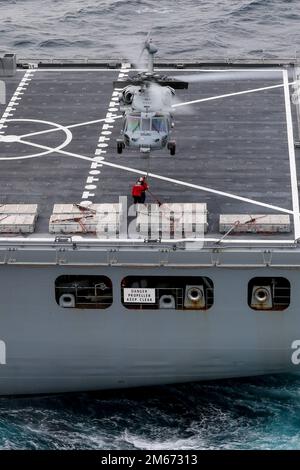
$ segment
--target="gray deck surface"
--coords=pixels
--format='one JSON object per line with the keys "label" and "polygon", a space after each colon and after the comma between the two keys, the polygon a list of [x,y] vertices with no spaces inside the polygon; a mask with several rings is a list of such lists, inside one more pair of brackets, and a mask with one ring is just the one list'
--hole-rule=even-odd
{"label": "gray deck surface", "polygon": [[[292,202],[284,91],[282,87],[274,89],[195,104],[176,114],[174,136],[177,142],[177,154],[172,158],[166,150],[155,152],[151,155],[150,172],[249,198],[288,209],[292,209]],[[68,125],[106,117],[113,90],[112,81],[118,77],[118,71],[100,70],[87,71],[65,70],[41,70],[36,71],[11,119],[33,119]],[[47,233],[50,214],[55,203],[80,203],[90,169],[90,162],[69,156],[52,154],[35,158],[0,161],[0,203],[39,203],[38,233]],[[218,232],[218,218],[220,213],[272,213],[272,210],[206,192],[188,188],[155,179],[150,179],[151,190],[163,202],[206,202],[209,210],[209,233]],[[94,192],[93,203],[117,202],[120,194],[130,196],[130,189],[137,176],[129,172],[103,166]],[[186,101],[272,85],[279,83],[271,79],[232,82],[194,83],[186,90],[176,92],[181,101]],[[72,142],[64,150],[87,156],[94,157],[103,124],[99,123],[71,129],[73,136]],[[147,171],[147,162],[140,157],[139,153],[128,150],[117,156],[115,140],[119,134],[122,120],[116,120],[105,156],[107,161]],[[29,155],[42,151],[17,143],[0,143],[0,156],[9,158]],[[44,124],[17,122],[12,121],[3,130],[7,134],[19,135],[49,128]],[[52,147],[60,145],[64,139],[64,134],[60,131],[38,136],[27,137],[28,141]],[[18,71],[15,77],[6,80],[9,101],[25,71]],[[5,106],[0,106],[0,117],[5,110]]]}

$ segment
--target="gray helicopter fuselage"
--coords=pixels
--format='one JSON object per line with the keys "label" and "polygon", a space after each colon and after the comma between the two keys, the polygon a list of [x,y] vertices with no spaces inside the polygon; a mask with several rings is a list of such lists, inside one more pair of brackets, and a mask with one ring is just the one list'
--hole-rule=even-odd
{"label": "gray helicopter fuselage", "polygon": [[127,113],[124,119],[124,126],[122,133],[124,140],[124,144],[128,147],[136,148],[140,150],[144,149],[155,150],[161,149],[165,147],[168,141],[172,125],[172,120],[170,114],[153,113],[146,113],[143,112],[139,113]]}
{"label": "gray helicopter fuselage", "polygon": [[170,135],[173,127],[172,106],[175,93],[171,87],[163,87],[154,83],[150,82],[148,84],[140,86],[130,85],[123,89],[119,96],[120,108],[124,115],[123,127],[121,133],[123,142],[125,146],[144,151],[158,150],[164,148],[170,139]]}

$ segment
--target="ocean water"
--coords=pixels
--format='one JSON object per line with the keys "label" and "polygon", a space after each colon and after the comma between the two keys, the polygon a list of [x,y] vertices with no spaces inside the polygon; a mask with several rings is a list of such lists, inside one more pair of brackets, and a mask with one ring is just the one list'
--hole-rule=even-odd
{"label": "ocean water", "polygon": [[6,449],[126,449],[130,450],[139,449],[149,450],[160,449],[170,450],[213,449],[300,449],[300,378],[289,376],[266,377],[238,380],[230,380],[199,384],[190,384],[121,391],[108,391],[89,394],[75,394],[25,398],[0,398],[0,449]]}
{"label": "ocean water", "polygon": [[98,57],[102,58],[117,57],[135,59],[146,32],[151,29],[161,57],[198,57],[285,56],[295,56],[300,50],[300,32],[299,28],[300,12],[300,2],[295,0],[86,0],[0,0],[0,48],[16,51],[20,57]]}
{"label": "ocean water", "polygon": [[[300,449],[300,378],[292,376],[271,376],[267,377],[121,391],[19,398],[0,398],[0,449],[250,449]],[[60,57],[121,58],[135,62],[146,32],[152,28],[152,34],[159,49],[159,56],[164,58],[293,57],[300,55],[300,0],[102,0],[70,1],[52,0],[0,0],[0,50],[16,51],[19,57],[44,58]]]}

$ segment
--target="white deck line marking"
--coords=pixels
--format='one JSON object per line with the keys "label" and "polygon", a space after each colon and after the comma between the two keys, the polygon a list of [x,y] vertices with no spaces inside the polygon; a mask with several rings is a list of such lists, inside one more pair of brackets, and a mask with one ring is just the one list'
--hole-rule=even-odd
{"label": "white deck line marking", "polygon": [[[284,85],[283,83],[278,85],[265,87],[263,88],[244,90],[244,91],[227,94],[205,98],[197,100],[181,103],[176,104],[171,107],[178,108],[176,107],[202,102],[215,100],[237,95],[241,95],[244,94],[257,92],[275,88],[283,87]],[[62,126],[67,129],[68,129],[100,123],[105,122],[107,118],[103,118],[95,120],[88,121],[70,125],[68,126]],[[50,129],[48,130],[40,131],[27,134],[20,136],[20,138],[24,138],[52,132],[56,132],[60,129]],[[119,119],[123,117],[122,115],[118,115],[110,119]],[[289,86],[293,85],[296,82],[289,82]]]}
{"label": "white deck line marking", "polygon": [[[114,88],[112,92],[108,106],[108,110],[102,128],[98,141],[97,148],[95,151],[95,156],[102,155],[101,163],[103,164],[104,158],[105,153],[106,155],[106,149],[111,139],[111,132],[108,132],[107,129],[113,129],[114,123],[115,112],[119,111],[119,104],[112,101],[115,95],[116,89]],[[82,199],[81,203],[91,199],[95,197],[95,192],[90,192],[96,190],[99,183],[99,178],[95,178],[94,176],[87,176],[86,184],[83,192],[81,198]],[[124,77],[127,77],[128,73],[128,65],[123,63],[119,72],[117,80]],[[93,162],[90,167],[89,171],[93,171]],[[78,125],[74,125],[73,127],[78,127]],[[98,174],[101,173],[100,169]]]}
{"label": "white deck line marking", "polygon": [[[233,244],[237,245],[250,244],[250,246],[254,244],[265,246],[271,245],[286,246],[292,245],[296,248],[295,241],[296,240],[290,239],[231,239],[227,238],[222,241],[218,238],[204,237],[203,238],[183,239],[162,239],[160,243],[165,243],[174,245],[174,243],[194,241],[192,242],[197,242],[201,241],[206,242],[216,242],[228,245]],[[32,244],[40,244],[43,246],[48,243],[54,244],[52,243],[56,241],[54,237],[36,237],[31,235],[27,238],[22,239],[15,237],[1,237],[1,243],[8,243],[10,247],[12,243],[28,245]],[[77,236],[76,235],[72,236],[72,242],[94,245],[103,245],[112,243],[112,239],[105,239],[89,238],[87,237],[83,239],[82,236]],[[125,238],[127,239],[115,239],[116,243],[122,243],[131,245],[138,244],[144,245],[145,243],[144,239],[138,238],[140,239]],[[279,264],[275,265],[272,264],[273,267],[278,267],[283,265]],[[293,268],[293,265],[289,265],[290,268]],[[236,265],[237,267],[241,267],[241,265]]]}
{"label": "white deck line marking", "polygon": [[[279,88],[285,86],[282,84],[278,84],[280,85],[276,85],[265,87],[237,92],[221,95],[214,97],[205,98],[197,100],[195,100],[187,102],[179,103],[171,106],[175,108],[187,105],[199,103],[209,101],[216,99],[220,99],[229,97],[234,96],[241,95],[249,93],[253,93],[272,89]],[[289,86],[293,85],[296,82],[291,82],[290,81]]]}
{"label": "white deck line marking", "polygon": [[289,154],[290,172],[291,179],[292,199],[294,218],[294,234],[295,240],[299,239],[300,235],[300,228],[299,205],[299,199],[298,188],[297,173],[295,153],[294,142],[293,127],[291,107],[289,87],[288,76],[288,70],[283,70],[284,93],[286,114],[287,129]]}
{"label": "white deck line marking", "polygon": [[[46,125],[58,127],[61,131],[65,133],[65,139],[63,143],[58,146],[55,151],[57,151],[69,145],[72,140],[72,134],[70,130],[63,127],[58,124],[46,121],[26,119],[7,119],[7,122],[29,122],[46,124]],[[0,161],[5,160],[23,160],[40,157],[54,152],[54,147],[51,152],[49,151],[41,152],[36,154],[23,156],[13,157],[0,157]],[[18,135],[16,139],[13,140],[16,142],[20,142]],[[3,138],[6,136],[2,136],[2,140]],[[0,140],[1,142],[1,135]]]}
{"label": "white deck line marking", "polygon": [[[32,70],[28,70],[24,75],[20,81],[20,82],[10,100],[1,118],[0,119],[0,134],[4,134],[3,127],[6,127],[5,124],[8,118],[13,116],[13,113],[10,111],[13,111],[16,104],[15,101],[20,94],[19,91],[21,88],[25,90],[29,84],[32,78],[31,74]],[[24,80],[26,80],[26,83],[24,83]]]}
{"label": "white deck line marking", "polygon": [[[70,129],[78,127],[101,123],[101,122],[105,122],[109,119],[116,120],[114,119],[119,119],[123,117],[122,115],[118,115],[112,118],[103,118],[95,120],[84,122],[74,124],[66,126],[62,126],[66,129]],[[27,134],[20,136],[20,138],[24,138],[32,136],[44,134],[54,132],[56,132],[60,129],[46,129],[48,130],[39,131]]]}
{"label": "white deck line marking", "polygon": [[[212,242],[225,245],[230,244],[237,245],[247,243],[253,244],[266,245],[270,244],[272,245],[276,244],[283,245],[291,245],[291,244],[295,245],[295,239],[268,239],[270,240],[262,239],[242,239],[238,238],[238,239],[231,238],[231,239],[227,238],[222,240],[218,238],[206,237],[202,237],[204,238],[176,239],[171,240],[175,243],[190,242]],[[170,239],[162,239],[161,242],[162,243],[170,242]],[[291,264],[290,267],[294,267]]]}
{"label": "white deck line marking", "polygon": [[[204,98],[181,103],[178,103],[171,106],[174,108],[182,107],[182,106],[194,104],[219,99],[225,98],[233,96],[241,95],[245,94],[258,92],[277,88],[284,87],[284,84],[278,84],[280,85],[276,85],[265,87],[260,88],[241,91],[228,94],[225,94],[213,97]],[[289,85],[289,86],[294,84],[296,82],[291,82],[287,84]]]}
{"label": "white deck line marking", "polygon": [[[227,197],[233,199],[242,201],[250,204],[259,206],[274,210],[280,212],[293,215],[294,214],[293,210],[286,209],[281,207],[277,206],[251,199],[225,192],[217,190],[203,186],[193,184],[167,177],[152,173],[148,173],[150,177],[182,186]],[[108,166],[114,168],[137,174],[143,174],[145,170],[140,170],[116,164],[103,160],[103,156],[99,158],[99,163],[104,166]],[[56,153],[81,159],[95,163],[98,163],[98,158],[85,156],[78,154],[62,150],[58,150]],[[51,147],[46,146],[26,141],[20,139],[19,142],[31,146],[47,150],[51,150]]]}
{"label": "white deck line marking", "polygon": [[[195,68],[175,68],[159,67],[155,67],[155,72],[162,71],[172,72],[180,74],[183,72],[215,72],[234,71],[245,72],[248,68],[235,68],[211,69],[205,69],[201,67]],[[109,72],[114,72],[118,71],[118,68],[104,68],[100,67],[90,68],[84,66],[84,63],[82,68],[73,68],[69,67],[64,69],[60,68],[45,68],[32,69],[41,72],[65,72],[63,73],[72,72],[87,72],[87,71],[91,72],[95,71],[96,72],[102,71]],[[272,68],[268,69],[260,68],[250,68],[251,71],[258,72],[273,72],[282,69]],[[141,72],[146,70],[144,69],[128,68],[129,71],[134,72]]]}

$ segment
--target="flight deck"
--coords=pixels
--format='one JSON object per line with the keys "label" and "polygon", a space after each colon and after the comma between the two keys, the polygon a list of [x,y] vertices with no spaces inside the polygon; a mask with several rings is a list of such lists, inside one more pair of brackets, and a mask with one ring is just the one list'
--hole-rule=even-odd
{"label": "flight deck", "polygon": [[[121,155],[117,154],[116,140],[120,134],[122,120],[118,100],[120,90],[113,88],[113,81],[126,77],[131,70],[129,64],[124,63],[120,69],[82,66],[18,68],[15,77],[5,78],[7,96],[5,105],[0,105],[0,204],[27,204],[38,205],[38,217],[33,236],[49,236],[49,221],[55,204],[117,204],[120,196],[127,196],[131,205],[131,187],[140,175],[147,175],[151,193],[147,194],[147,203],[206,203],[208,227],[205,235],[209,240],[224,237],[219,228],[220,215],[243,214],[251,219],[254,215],[288,215],[290,219],[290,230],[272,234],[258,233],[241,234],[227,233],[227,239],[268,240],[297,240],[300,236],[299,201],[298,189],[299,151],[293,144],[298,138],[297,104],[292,103],[294,68],[278,67],[278,79],[267,77],[268,66],[257,68],[257,78],[251,79],[190,83],[188,90],[177,90],[178,103],[174,107],[175,126],[172,134],[177,143],[176,155],[171,156],[167,150],[152,151],[149,158],[143,158],[137,150],[125,149]],[[212,67],[163,68],[163,73],[175,75],[202,71],[230,69],[230,66]]]}

